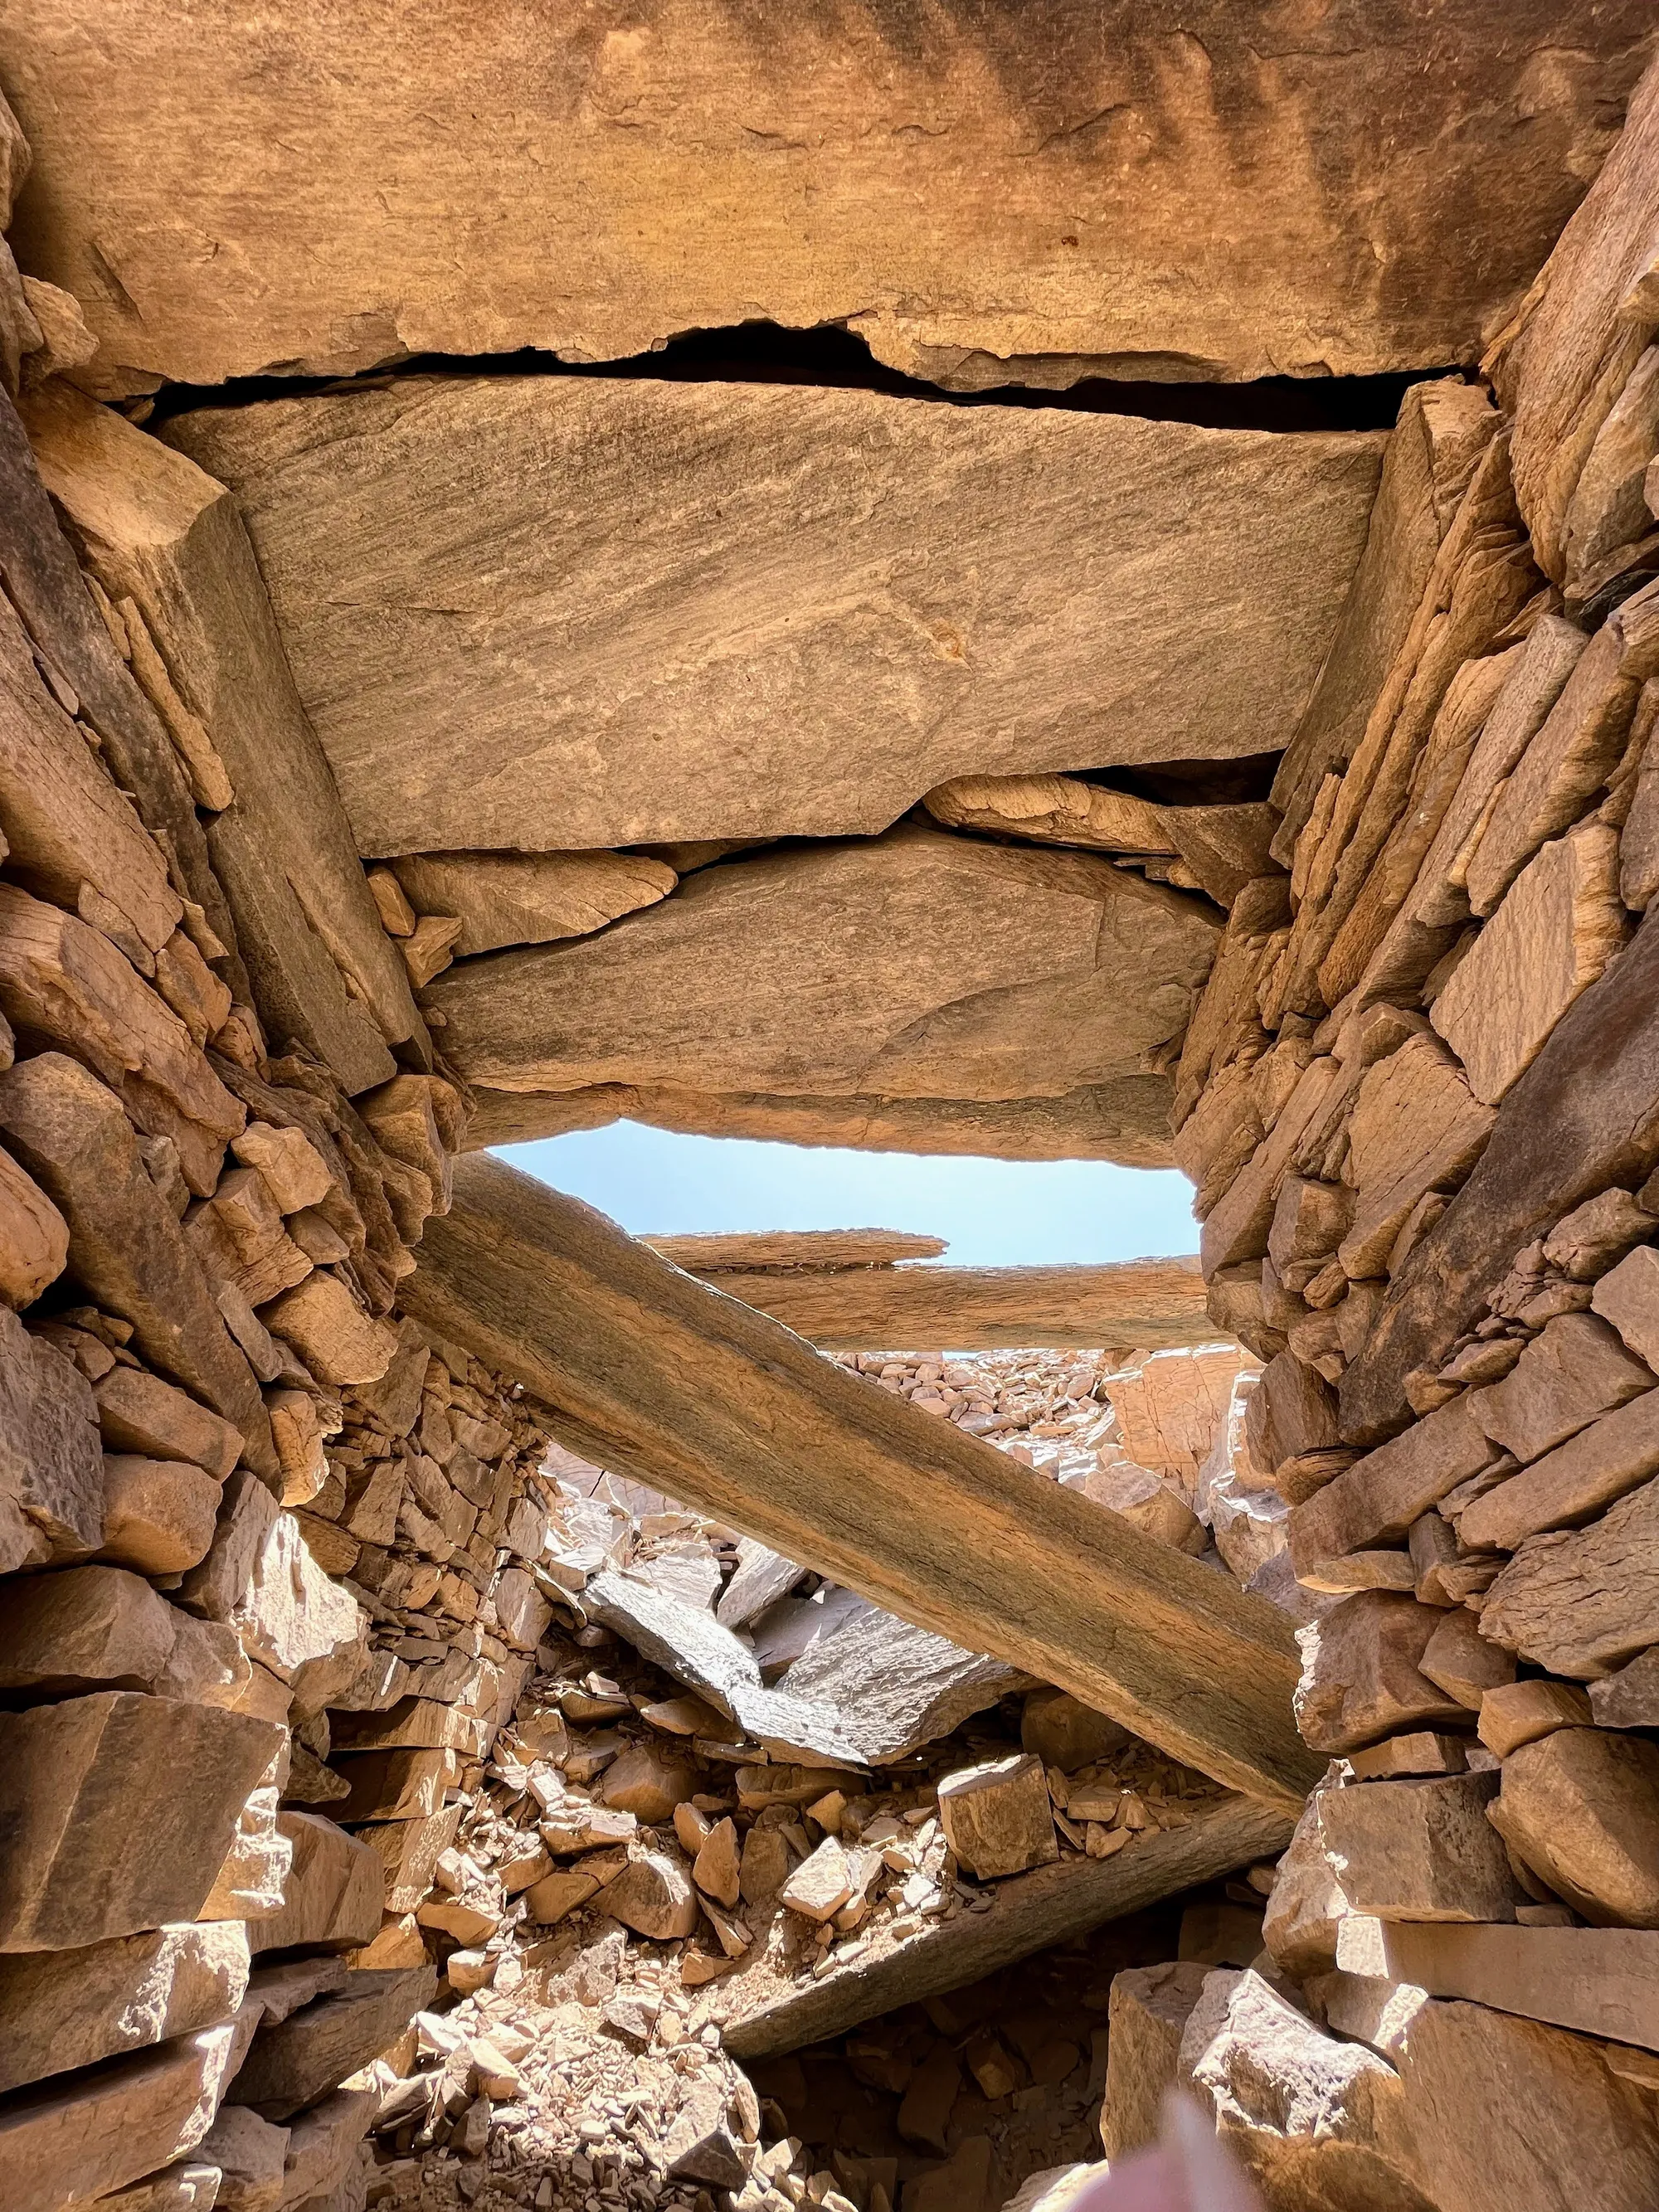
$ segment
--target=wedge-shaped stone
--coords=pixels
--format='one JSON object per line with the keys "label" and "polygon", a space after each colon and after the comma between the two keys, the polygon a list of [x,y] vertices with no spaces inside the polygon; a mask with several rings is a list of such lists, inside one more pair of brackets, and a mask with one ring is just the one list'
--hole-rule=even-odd
{"label": "wedge-shaped stone", "polygon": [[[769,855],[700,871],[672,899],[596,938],[562,947],[495,955],[443,978],[429,996],[446,1012],[446,1053],[469,1078],[505,1087],[559,1090],[599,1083],[659,1083],[783,1092],[1004,1098],[1054,1094],[1128,1073],[1149,1048],[1179,1032],[1213,949],[1214,929],[1194,902],[1127,875],[1094,856],[994,847],[931,831],[902,830],[878,842]],[[1092,1023],[1081,1010],[1110,1003],[1113,1018]]]}
{"label": "wedge-shaped stone", "polygon": [[7,2030],[0,2056],[0,2092],[98,2063],[118,2054],[194,2033],[230,2016],[241,2004],[250,1973],[247,1936],[240,1923],[227,1922],[202,1925],[179,1924],[76,1949],[10,1955],[0,1961],[0,2002],[4,2008]]}
{"label": "wedge-shaped stone", "polygon": [[1177,848],[1162,818],[1163,811],[1151,802],[1073,777],[1057,775],[999,777],[975,775],[956,778],[924,794],[926,811],[945,827],[980,830],[1092,850],[1175,855]]}
{"label": "wedge-shaped stone", "polygon": [[678,880],[674,869],[645,855],[605,852],[477,853],[423,853],[397,860],[393,872],[417,914],[457,916],[463,925],[454,946],[455,957],[462,958],[507,945],[537,944],[590,933],[641,908],[654,904],[673,890]]}
{"label": "wedge-shaped stone", "polygon": [[1543,1534],[1528,1538],[1491,1586],[1480,1617],[1482,1635],[1556,1675],[1593,1681],[1659,1640],[1659,1483],[1648,1481],[1583,1531]]}
{"label": "wedge-shaped stone", "polygon": [[[1467,885],[1471,909],[1478,915],[1491,915],[1539,848],[1575,823],[1593,794],[1617,765],[1626,741],[1641,681],[1626,670],[1620,611],[1597,632],[1578,660],[1558,701],[1498,793],[1469,864]],[[1593,900],[1605,901],[1609,868],[1618,865],[1603,841],[1590,840],[1582,859],[1590,879],[1584,888]]]}
{"label": "wedge-shaped stone", "polygon": [[[366,854],[476,848],[553,851],[689,839],[877,832],[948,778],[1180,756],[1188,759],[1271,750],[1279,703],[1310,687],[1362,543],[1382,451],[1371,434],[1273,436],[1052,411],[932,409],[850,389],[536,378],[404,381],[394,391],[177,417],[167,435],[240,497],[298,684]],[[549,528],[540,491],[549,472],[581,483],[580,526]],[[1164,619],[1170,592],[1212,611],[1203,646]],[[417,610],[435,588],[464,612],[441,626]],[[1103,678],[1097,641],[1105,622],[1117,647]]]}
{"label": "wedge-shaped stone", "polygon": [[459,1778],[459,1763],[456,1753],[445,1749],[395,1749],[339,1755],[336,1770],[350,1784],[350,1795],[338,1805],[343,1819],[354,1822],[400,1821],[425,1818],[441,1810],[447,1789]]}
{"label": "wedge-shaped stone", "polygon": [[1445,1614],[1401,1593],[1370,1589],[1348,1598],[1297,1634],[1304,1656],[1304,1671],[1296,1697],[1297,1718],[1304,1739],[1316,1750],[1334,1755],[1356,1750],[1399,1729],[1464,1720],[1467,1709],[1423,1675],[1418,1662]]}
{"label": "wedge-shaped stone", "polygon": [[1475,1618],[1460,1606],[1443,1613],[1420,1657],[1419,1667],[1425,1676],[1470,1711],[1479,1712],[1488,1690],[1514,1682],[1516,1668],[1511,1656],[1480,1634]]}
{"label": "wedge-shaped stone", "polygon": [[1289,1526],[1291,1556],[1297,1570],[1316,1569],[1349,1553],[1395,1541],[1407,1534],[1413,1522],[1460,1484],[1491,1464],[1498,1455],[1472,1417],[1466,1398],[1458,1398],[1438,1409],[1342,1471],[1314,1496],[1292,1508]]}
{"label": "wedge-shaped stone", "polygon": [[396,1330],[362,1310],[340,1278],[320,1269],[277,1298],[262,1317],[270,1331],[292,1345],[307,1367],[322,1381],[341,1387],[379,1380],[386,1372],[398,1347]]}
{"label": "wedge-shaped stone", "polygon": [[1322,1832],[1332,1868],[1350,1905],[1357,1911],[1390,1920],[1506,1922],[1526,1897],[1510,1871],[1501,1839],[1486,1814],[1498,1791],[1498,1777],[1491,1773],[1468,1773],[1441,1778],[1365,1783],[1322,1794]]}
{"label": "wedge-shaped stone", "polygon": [[1525,1349],[1511,1371],[1500,1381],[1471,1395],[1468,1412],[1494,1443],[1525,1463],[1559,1446],[1604,1413],[1652,1389],[1655,1379],[1652,1370],[1626,1351],[1613,1331],[1594,1314],[1570,1313],[1557,1316]]}
{"label": "wedge-shaped stone", "polygon": [[331,2212],[335,2193],[357,2168],[358,2148],[380,2106],[380,2091],[375,2088],[339,2088],[311,2110],[297,2117],[288,2134],[283,2203]]}
{"label": "wedge-shaped stone", "polygon": [[86,1070],[58,1053],[45,1053],[0,1073],[0,1127],[30,1172],[55,1200],[70,1224],[71,1265],[79,1281],[102,1307],[132,1323],[135,1346],[149,1363],[195,1394],[239,1429],[247,1464],[262,1475],[279,1472],[268,1422],[252,1370],[226,1327],[174,1215],[144,1168],[131,1126],[115,1096]]}
{"label": "wedge-shaped stone", "polygon": [[225,2088],[240,2061],[258,2016],[238,2017],[64,2081],[15,2095],[0,2106],[0,2189],[9,2212],[53,2212],[108,2197],[194,2149],[208,2132]]}
{"label": "wedge-shaped stone", "polygon": [[1514,1552],[1527,1537],[1541,1531],[1583,1522],[1659,1472],[1659,1397],[1650,1389],[1592,1423],[1561,1445],[1472,1503],[1461,1517],[1458,1532],[1465,1546]]}
{"label": "wedge-shaped stone", "polygon": [[[214,1708],[118,1692],[96,1693],[18,1714],[0,1715],[0,1787],[9,1844],[0,1875],[0,1949],[64,1948],[191,1917],[199,1911],[222,1862],[243,1804],[275,1753],[279,1733],[268,1723]],[[143,1852],[131,1848],[135,1832],[148,1838]]]}
{"label": "wedge-shaped stone", "polygon": [[1598,1725],[1613,1728],[1642,1728],[1659,1726],[1659,1650],[1650,1647],[1612,1676],[1591,1683],[1589,1693],[1592,1714]]}
{"label": "wedge-shaped stone", "polygon": [[222,1481],[234,1469],[242,1445],[240,1431],[173,1387],[143,1370],[117,1364],[94,1388],[100,1429],[106,1446],[112,1450],[141,1454],[149,1458],[191,1462]]}
{"label": "wedge-shaped stone", "polygon": [[261,2027],[228,2091],[228,2101],[252,2106],[264,2118],[282,2121],[312,2104],[393,2043],[416,2013],[428,2005],[438,1984],[434,1971],[426,1967],[398,1971],[359,1971],[349,1974],[340,1990],[319,1996],[277,2023]]}
{"label": "wedge-shaped stone", "polygon": [[1334,1870],[1322,1834],[1322,1807],[1344,1770],[1334,1763],[1322,1783],[1310,1796],[1287,1847],[1279,1861],[1262,1921],[1263,1946],[1284,1972],[1299,1981],[1331,1970],[1336,1962],[1339,1930],[1352,1911]]}
{"label": "wedge-shaped stone", "polygon": [[173,1651],[177,1625],[186,1618],[167,1604],[140,1576],[113,1566],[88,1565],[9,1583],[0,1617],[0,1690],[45,1697],[77,1694],[95,1689],[147,1689],[164,1673]]}
{"label": "wedge-shaped stone", "polygon": [[1590,823],[1546,845],[1523,871],[1434,1003],[1431,1020],[1465,1066],[1475,1098],[1495,1105],[1535,1055],[1567,1007],[1598,977],[1624,940],[1627,925],[1618,888],[1618,832],[1607,825]]}
{"label": "wedge-shaped stone", "polygon": [[691,1934],[696,1926],[699,1906],[696,1892],[684,1869],[663,1853],[647,1850],[629,1861],[604,1888],[604,1910],[638,1933],[655,1941],[672,1941]]}
{"label": "wedge-shaped stone", "polygon": [[1643,2212],[1659,2197],[1659,2160],[1648,2098],[1609,2069],[1592,2045],[1576,2036],[1473,2003],[1430,2002],[1413,2016],[1401,2060],[1423,2188],[1435,2206],[1455,2205],[1470,2212],[1510,2212],[1519,2204],[1540,2212],[1570,2212],[1592,2203],[1599,2212]]}
{"label": "wedge-shaped stone", "polygon": [[459,1802],[434,1814],[409,1820],[373,1824],[363,1830],[360,1841],[374,1849],[381,1869],[386,1912],[412,1913],[434,1884],[437,1859],[455,1842],[464,1807]]}
{"label": "wedge-shaped stone", "polygon": [[1521,1747],[1565,1727],[1588,1727],[1596,1720],[1589,1698],[1579,1686],[1540,1677],[1494,1685],[1484,1692],[1480,1699],[1478,1730],[1482,1743],[1501,1759]]}
{"label": "wedge-shaped stone", "polygon": [[[250,1939],[257,1951],[280,1951],[300,1946],[345,1949],[368,1942],[379,1930],[382,1915],[382,1862],[374,1846],[389,1831],[373,1827],[362,1838],[351,1835],[323,1815],[288,1809],[277,1813],[276,1827],[290,1849],[290,1865],[283,1882],[283,1903],[278,1911],[250,1923]],[[448,1839],[453,1840],[459,1814],[449,1821]]]}
{"label": "wedge-shaped stone", "polygon": [[1504,1761],[1502,1794],[1492,1812],[1492,1822],[1518,1856],[1592,1923],[1659,1929],[1659,1747],[1646,1739],[1592,1728],[1567,1728],[1519,1747]]}
{"label": "wedge-shaped stone", "polygon": [[161,677],[156,691],[174,738],[210,755],[230,799],[219,791],[207,834],[216,876],[224,887],[261,1014],[273,1036],[298,1037],[355,1094],[394,1073],[386,1042],[425,1041],[401,959],[380,927],[329,771],[295,693],[264,588],[234,499],[185,459],[60,383],[31,399],[30,428],[51,491],[72,519],[90,564]]}
{"label": "wedge-shaped stone", "polygon": [[1428,1190],[1455,1188],[1479,1158],[1492,1126],[1492,1110],[1474,1097],[1460,1068],[1435,1039],[1419,1035],[1367,1071],[1360,1085],[1349,1127],[1349,1174],[1357,1188],[1352,1225],[1339,1246],[1339,1256],[1352,1280],[1385,1274],[1393,1245],[1411,1210]]}
{"label": "wedge-shaped stone", "polygon": [[246,2106],[226,2106],[199,2147],[199,2154],[220,2168],[219,2198],[240,2212],[276,2212],[283,2197],[289,2130],[264,2120]]}

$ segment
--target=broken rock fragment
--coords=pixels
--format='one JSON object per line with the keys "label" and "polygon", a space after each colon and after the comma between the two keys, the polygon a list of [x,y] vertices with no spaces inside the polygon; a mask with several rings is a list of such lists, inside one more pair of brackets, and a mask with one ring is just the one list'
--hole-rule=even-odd
{"label": "broken rock fragment", "polygon": [[1044,1864],[1059,1856],[1046,1779],[1041,1762],[1028,1753],[962,1770],[941,1780],[939,1791],[939,1818],[949,1845],[961,1864],[981,1878],[1000,1877]]}
{"label": "broken rock fragment", "polygon": [[1352,1910],[1387,1920],[1508,1921],[1523,1897],[1510,1870],[1502,1842],[1486,1815],[1498,1792],[1498,1778],[1492,1773],[1467,1773],[1443,1778],[1364,1783],[1321,1795],[1322,1836],[1335,1876]]}
{"label": "broken rock fragment", "polygon": [[1592,1924],[1659,1929],[1659,1747],[1646,1739],[1588,1727],[1560,1729],[1512,1751],[1502,1765],[1502,1793],[1492,1808],[1492,1820],[1516,1855]]}

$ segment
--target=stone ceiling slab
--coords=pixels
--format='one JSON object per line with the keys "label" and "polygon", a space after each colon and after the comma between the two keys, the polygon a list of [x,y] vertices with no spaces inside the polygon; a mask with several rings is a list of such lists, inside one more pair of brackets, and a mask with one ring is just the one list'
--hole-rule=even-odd
{"label": "stone ceiling slab", "polygon": [[296,678],[365,854],[474,848],[555,849],[701,838],[876,833],[949,777],[1267,753],[1280,747],[1316,675],[1362,546],[1384,442],[1381,434],[1263,434],[1051,410],[951,405],[845,390],[552,377],[412,378],[380,390],[187,413],[167,435],[241,499]]}
{"label": "stone ceiling slab", "polygon": [[444,1051],[465,1078],[502,1090],[567,1091],[607,1084],[807,1096],[969,1100],[1052,1097],[1144,1070],[1148,1055],[1184,1028],[1193,993],[1206,974],[1218,933],[1208,908],[1090,855],[1005,847],[906,827],[878,841],[772,854],[715,866],[689,878],[672,896],[590,939],[486,956],[449,969],[425,995],[444,1014]]}
{"label": "stone ceiling slab", "polygon": [[495,353],[532,344],[578,360],[628,356],[683,331],[767,317],[791,326],[846,322],[900,368],[961,383],[1068,383],[1082,374],[1181,379],[1353,373],[1471,360],[1483,322],[1529,282],[1606,152],[1652,28],[1650,0],[1193,0],[1176,15],[1131,0],[605,0],[550,9],[532,0],[410,13],[395,0],[324,9],[285,0],[252,12],[238,0],[3,0],[3,82],[36,153],[20,232],[22,265],[86,301],[114,384],[158,375],[196,382],[265,369],[351,370],[407,352]]}

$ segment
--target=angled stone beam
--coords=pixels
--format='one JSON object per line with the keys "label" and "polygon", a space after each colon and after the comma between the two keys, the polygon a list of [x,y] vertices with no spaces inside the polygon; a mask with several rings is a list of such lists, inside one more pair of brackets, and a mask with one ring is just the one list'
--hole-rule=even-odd
{"label": "angled stone beam", "polygon": [[786,1273],[732,1268],[699,1273],[714,1286],[770,1316],[822,1348],[868,1350],[929,1346],[963,1351],[1020,1347],[1175,1346],[1214,1339],[1196,1257],[1143,1260],[1091,1267],[1040,1267],[977,1269],[915,1266]]}
{"label": "angled stone beam", "polygon": [[1298,1667],[1285,1615],[1112,1515],[824,1360],[777,1322],[677,1270],[588,1207],[484,1155],[458,1162],[453,1212],[428,1224],[416,1271],[404,1284],[406,1309],[535,1393],[548,1406],[555,1434],[584,1455],[714,1514],[918,1624],[1060,1686],[1214,1779],[1293,1813],[1322,1769],[1297,1738],[1290,1706]]}

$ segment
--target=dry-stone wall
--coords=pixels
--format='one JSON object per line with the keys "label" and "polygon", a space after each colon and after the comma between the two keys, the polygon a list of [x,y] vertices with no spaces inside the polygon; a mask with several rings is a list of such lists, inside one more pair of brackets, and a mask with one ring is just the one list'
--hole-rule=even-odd
{"label": "dry-stone wall", "polygon": [[[413,1920],[441,1843],[433,1827],[449,1790],[475,1778],[547,1616],[514,1553],[534,1557],[539,1522],[515,1518],[543,1431],[500,1379],[398,1320],[395,1296],[429,1212],[444,1208],[463,1102],[435,1063],[402,957],[382,927],[316,749],[289,700],[258,580],[232,514],[204,477],[167,508],[141,472],[146,441],[88,406],[72,419],[92,443],[56,448],[55,510],[9,398],[0,399],[0,2197],[16,2212],[93,2201],[158,2212],[218,2203],[262,2208],[362,2204],[362,2141],[379,2098],[336,2085],[395,2039],[436,1984]],[[73,303],[7,265],[11,395],[84,351]]]}
{"label": "dry-stone wall", "polygon": [[1177,1154],[1196,1182],[1212,1313],[1267,1362],[1233,1450],[1234,1477],[1283,1500],[1295,1577],[1325,1607],[1302,1632],[1301,1732],[1334,1762],[1279,1871],[1261,1972],[1125,1980],[1115,2009],[1106,2131],[1115,2150],[1152,2125],[1145,2082],[1180,2074],[1244,2154],[1272,2203],[1647,2207],[1659,2196],[1653,2047],[1659,2043],[1659,1627],[1652,1569],[1659,1522],[1659,927],[1650,904],[1659,884],[1659,628],[1654,248],[1659,232],[1659,79],[1649,76],[1618,148],[1489,361],[1491,388],[1426,386],[1408,395],[1343,629],[1279,775],[1279,863],[1241,893],[1177,1072]]}

